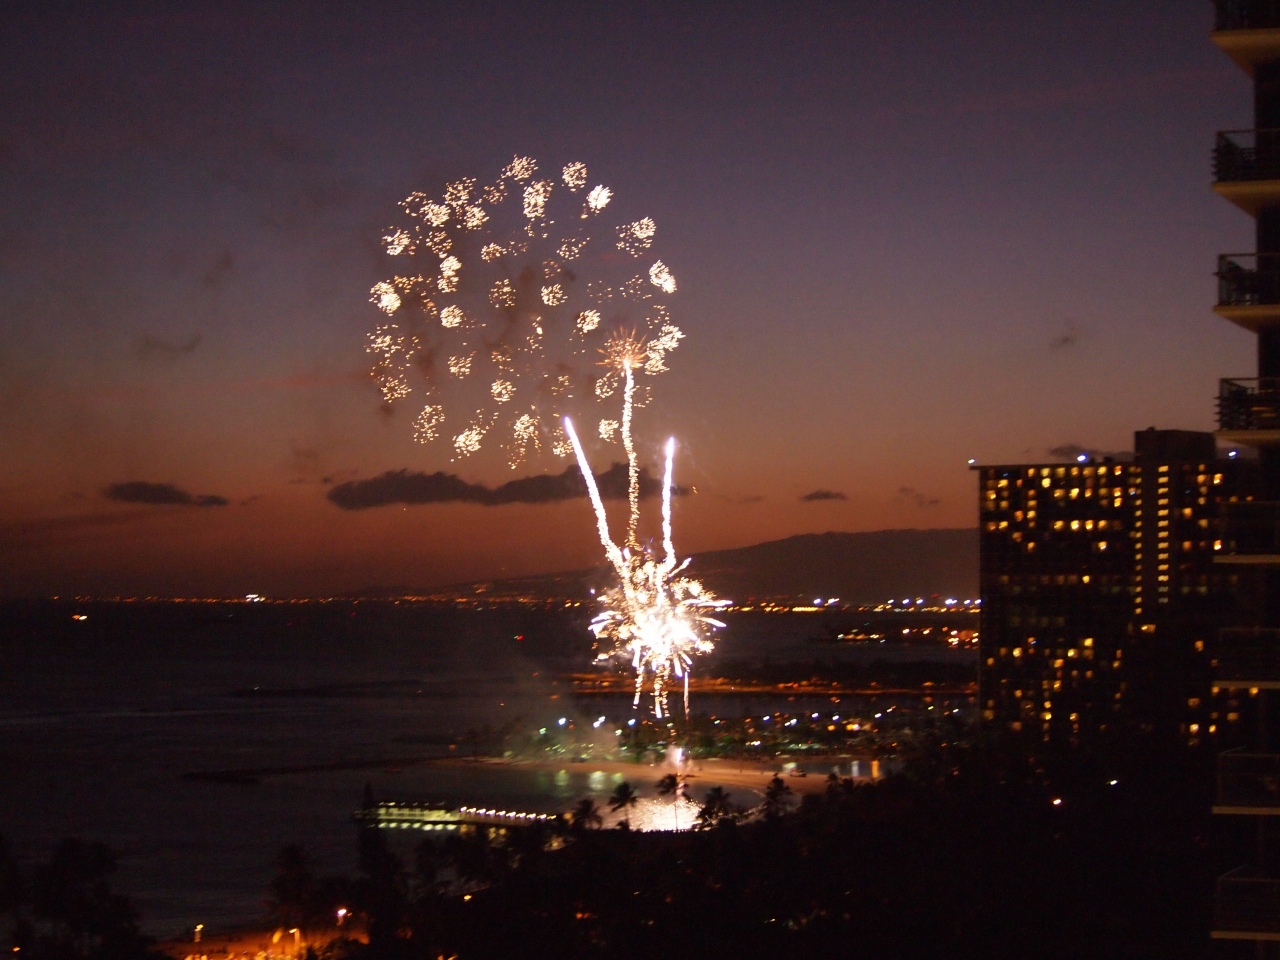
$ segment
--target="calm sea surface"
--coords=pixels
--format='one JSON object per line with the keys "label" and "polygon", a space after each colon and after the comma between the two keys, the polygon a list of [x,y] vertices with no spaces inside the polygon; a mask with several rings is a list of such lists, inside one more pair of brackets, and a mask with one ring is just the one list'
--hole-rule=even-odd
{"label": "calm sea surface", "polygon": [[[368,781],[380,798],[451,800],[555,813],[587,793],[608,793],[614,783],[584,763],[553,770],[475,768],[405,762],[448,753],[448,738],[484,728],[532,729],[584,711],[608,713],[611,726],[629,717],[629,701],[575,699],[552,679],[591,660],[581,618],[564,614],[398,608],[389,604],[160,606],[41,604],[9,607],[0,623],[0,831],[24,858],[42,857],[66,835],[103,841],[122,854],[116,886],[135,900],[148,931],[164,937],[201,922],[213,930],[258,919],[278,848],[288,842],[302,843],[324,871],[351,871],[355,861],[355,834],[350,818]],[[722,636],[719,655],[777,659],[972,656],[914,650],[858,651],[805,642],[820,631],[812,618],[773,616],[737,619]],[[695,709],[730,716],[801,705],[756,697],[695,699]],[[257,770],[243,782],[208,782],[184,774]]]}

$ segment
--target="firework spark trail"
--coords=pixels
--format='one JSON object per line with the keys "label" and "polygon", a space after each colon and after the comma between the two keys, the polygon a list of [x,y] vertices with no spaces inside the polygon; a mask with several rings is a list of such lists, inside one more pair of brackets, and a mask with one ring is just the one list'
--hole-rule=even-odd
{"label": "firework spark trail", "polygon": [[674,437],[668,439],[665,450],[665,462],[664,481],[662,497],[662,520],[664,555],[664,565],[668,570],[674,568],[676,562],[672,537],[671,500],[673,473],[673,458],[675,443]]}
{"label": "firework spark trail", "polygon": [[[633,707],[639,705],[647,675],[651,677],[654,714],[659,719],[669,715],[667,687],[673,676],[683,682],[686,720],[689,714],[689,679],[693,655],[712,651],[711,632],[724,624],[702,612],[725,606],[692,578],[680,576],[688,561],[678,564],[672,540],[671,501],[673,486],[674,437],[666,445],[662,500],[663,557],[655,558],[638,545],[620,548],[610,536],[605,509],[589,463],[568,417],[563,424],[577,458],[596,517],[601,542],[618,578],[618,584],[600,595],[605,609],[593,619],[591,628],[598,640],[612,640],[612,647],[598,654],[597,660],[626,658],[636,673]],[[629,510],[629,529],[633,529],[638,516],[638,498]]]}
{"label": "firework spark trail", "polygon": [[628,461],[628,498],[629,506],[627,546],[633,550],[638,549],[637,533],[639,506],[639,480],[638,463],[631,430],[634,398],[634,377],[630,357],[625,362],[625,381],[623,415],[621,427],[624,447]]}
{"label": "firework spark trail", "polygon": [[594,476],[570,419],[567,416],[564,420],[564,428],[571,444],[588,490],[588,495],[597,519],[598,532],[608,558],[613,565],[620,578],[625,578],[626,563],[622,553],[610,537],[606,512]]}

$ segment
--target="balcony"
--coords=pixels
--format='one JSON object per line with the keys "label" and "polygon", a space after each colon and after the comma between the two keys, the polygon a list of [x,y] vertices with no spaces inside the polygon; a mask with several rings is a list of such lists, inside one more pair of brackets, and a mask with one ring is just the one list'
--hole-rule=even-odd
{"label": "balcony", "polygon": [[1212,812],[1219,814],[1280,815],[1280,755],[1253,753],[1231,750],[1218,757],[1217,800]]}
{"label": "balcony", "polygon": [[1219,315],[1255,332],[1267,322],[1280,322],[1280,254],[1248,254],[1221,255],[1218,259],[1218,302],[1214,309]]}
{"label": "balcony", "polygon": [[1280,378],[1235,378],[1221,380],[1217,403],[1218,409],[1219,439],[1229,443],[1258,444],[1280,443]]}
{"label": "balcony", "polygon": [[1215,44],[1249,75],[1253,75],[1254,66],[1261,61],[1275,58],[1280,50],[1280,12],[1279,0],[1214,0],[1215,12],[1215,28],[1212,38]]}
{"label": "balcony", "polygon": [[1214,189],[1249,213],[1254,215],[1263,207],[1276,203],[1280,196],[1280,130],[1271,129],[1224,131],[1218,132],[1213,153],[1214,177]]}
{"label": "balcony", "polygon": [[1250,687],[1280,689],[1280,629],[1262,628],[1227,628],[1219,631],[1213,662],[1215,687]]}
{"label": "balcony", "polygon": [[1214,918],[1212,938],[1224,939],[1280,940],[1280,880],[1258,875],[1247,868],[1241,867],[1219,878],[1216,884]]}

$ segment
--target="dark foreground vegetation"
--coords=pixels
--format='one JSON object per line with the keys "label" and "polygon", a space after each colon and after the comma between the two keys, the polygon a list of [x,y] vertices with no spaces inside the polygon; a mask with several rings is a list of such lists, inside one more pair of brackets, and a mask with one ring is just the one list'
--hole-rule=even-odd
{"label": "dark foreground vegetation", "polygon": [[59,844],[48,861],[24,870],[0,840],[0,917],[9,920],[9,955],[16,960],[167,960],[164,955],[153,950],[151,941],[140,933],[136,913],[127,897],[112,891],[109,880],[116,867],[116,857],[102,845],[68,838]]}
{"label": "dark foreground vegetation", "polygon": [[660,835],[601,829],[588,813],[562,842],[538,830],[513,831],[497,844],[480,835],[423,843],[402,860],[375,829],[361,835],[361,875],[345,883],[312,883],[296,851],[285,851],[275,892],[280,921],[322,923],[343,896],[366,921],[369,943],[337,939],[322,951],[337,960],[539,957],[650,958],[672,952],[730,957],[1009,958],[1201,957],[1208,955],[1213,876],[1223,867],[1207,834],[1210,778],[1198,755],[1149,743],[1125,756],[1093,753],[1060,758],[1015,744],[984,744],[923,750],[900,775],[870,786],[832,780],[825,794],[808,796],[798,805],[779,791],[771,815],[744,822],[722,802],[693,833]]}
{"label": "dark foreground vegetation", "polygon": [[[1078,749],[1062,754],[1022,742],[932,743],[908,759],[901,774],[869,786],[831,779],[824,792],[797,799],[777,780],[763,811],[747,818],[720,790],[709,795],[699,829],[684,834],[647,834],[602,827],[591,800],[579,805],[572,825],[460,836],[402,846],[377,829],[360,830],[358,874],[316,878],[298,847],[281,850],[269,897],[272,925],[302,928],[324,960],[405,960],[525,958],[648,958],[674,953],[734,958],[840,957],[895,958],[1187,958],[1208,956],[1213,877],[1232,866],[1231,837],[1210,837],[1211,777],[1205,754],[1148,741],[1122,752]],[[49,862],[21,871],[10,857],[0,855],[0,906],[20,956],[54,960],[143,960],[151,954],[127,902],[107,886],[114,860],[101,846],[66,840]],[[619,789],[610,804],[625,814],[633,793]],[[346,928],[333,929],[339,907],[347,909]],[[659,784],[670,797],[677,784]]]}

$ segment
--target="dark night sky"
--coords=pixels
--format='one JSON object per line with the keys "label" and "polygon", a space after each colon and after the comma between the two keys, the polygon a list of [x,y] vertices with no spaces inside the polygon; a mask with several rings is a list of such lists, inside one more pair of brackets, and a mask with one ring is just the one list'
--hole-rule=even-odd
{"label": "dark night sky", "polygon": [[[1215,255],[1251,249],[1250,220],[1209,191],[1213,131],[1251,126],[1247,78],[1210,44],[1211,6],[1205,2],[883,2],[827,4],[7,4],[0,21],[0,593],[327,594],[379,584],[420,585],[589,565],[600,555],[585,501],[536,506],[438,505],[343,511],[327,500],[325,478],[365,478],[393,469],[446,470],[491,486],[511,478],[496,461],[450,463],[447,448],[414,444],[406,415],[384,416],[364,365],[363,336],[378,320],[367,290],[388,271],[378,240],[406,193],[496,169],[518,152],[560,163],[577,158],[661,224],[663,255],[680,277],[677,318],[688,334],[639,429],[648,460],[669,431],[682,439],[681,481],[698,488],[677,510],[677,545],[683,552],[740,545],[806,531],[973,525],[977,503],[966,461],[1042,460],[1061,443],[1123,451],[1141,426],[1211,429],[1216,377],[1251,373],[1252,337],[1211,315]],[[102,491],[135,480],[228,499],[228,505],[114,503]],[[560,472],[551,457],[521,472]],[[821,488],[846,498],[801,498]]]}

